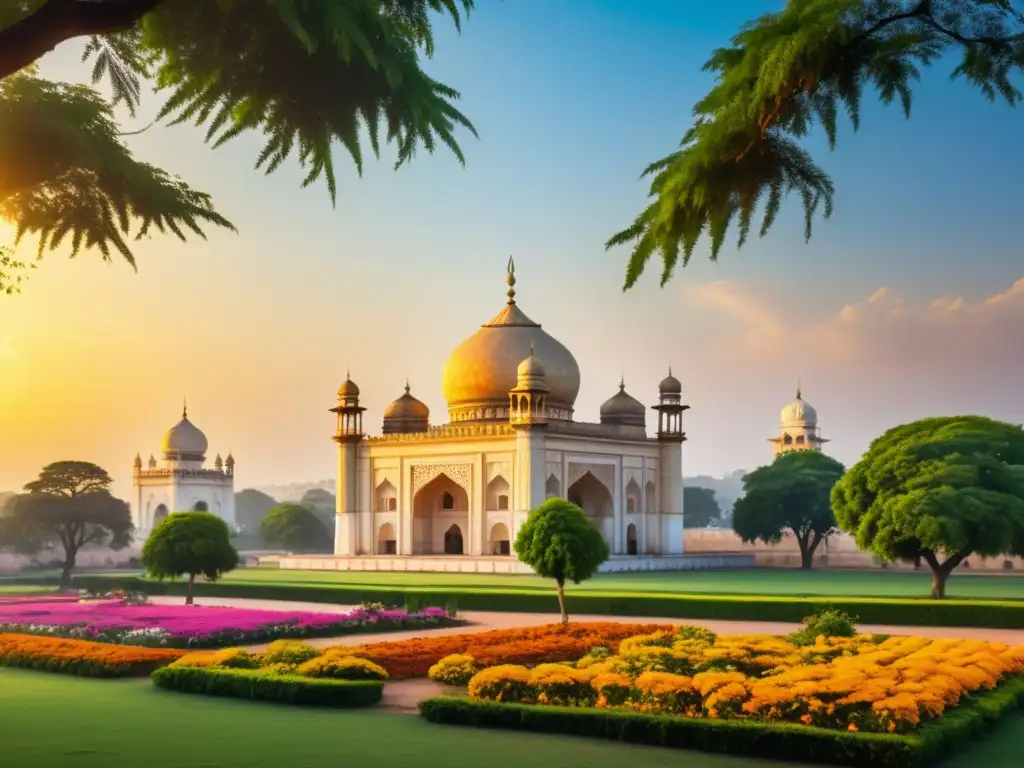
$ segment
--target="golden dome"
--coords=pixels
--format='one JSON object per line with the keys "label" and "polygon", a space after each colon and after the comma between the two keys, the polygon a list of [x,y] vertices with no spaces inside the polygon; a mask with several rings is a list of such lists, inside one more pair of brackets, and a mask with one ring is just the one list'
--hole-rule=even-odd
{"label": "golden dome", "polygon": [[519,363],[527,364],[530,357],[534,356],[533,366],[543,361],[544,381],[549,389],[548,406],[552,418],[569,419],[580,387],[580,373],[578,364],[567,348],[546,332],[519,309],[514,298],[514,265],[510,259],[507,281],[509,285],[507,305],[496,316],[459,345],[448,358],[444,370],[442,387],[452,421],[506,420],[509,402],[509,392],[517,386]]}
{"label": "golden dome", "polygon": [[337,393],[338,399],[349,398],[359,397],[360,391],[358,387],[350,378],[347,373],[346,379],[342,384]]}
{"label": "golden dome", "polygon": [[409,383],[406,382],[404,394],[389,404],[384,411],[383,424],[383,434],[426,432],[429,427],[429,410],[428,406],[411,395]]}
{"label": "golden dome", "polygon": [[205,456],[208,444],[205,434],[187,419],[187,409],[183,409],[182,418],[180,422],[165,433],[162,442],[162,450],[166,458],[171,459],[197,460],[201,461]]}

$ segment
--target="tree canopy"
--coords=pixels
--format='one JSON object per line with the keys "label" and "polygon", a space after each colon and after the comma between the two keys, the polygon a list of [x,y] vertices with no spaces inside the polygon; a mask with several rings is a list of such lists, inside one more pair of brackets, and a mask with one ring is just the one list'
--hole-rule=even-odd
{"label": "tree canopy", "polygon": [[765,15],[745,25],[727,47],[715,50],[703,68],[715,76],[715,87],[693,107],[694,121],[675,152],[649,165],[643,175],[651,178],[649,206],[629,226],[609,239],[607,248],[631,243],[624,290],[633,286],[656,253],[662,260],[661,285],[670,279],[677,265],[687,265],[702,235],[709,235],[711,260],[717,259],[732,222],[738,222],[738,246],[746,243],[758,208],[763,206],[759,232],[763,237],[775,222],[785,197],[796,192],[803,206],[805,237],[809,240],[816,213],[832,214],[835,190],[830,178],[800,143],[815,126],[824,131],[831,149],[835,147],[841,111],[857,131],[865,89],[873,87],[884,104],[897,102],[909,118],[914,84],[924,69],[943,57],[960,56],[952,75],[977,87],[985,97],[1015,105],[1022,95],[1013,78],[1024,69],[1024,5],[1018,0],[789,0],[782,11]]}
{"label": "tree canopy", "polygon": [[191,511],[174,513],[168,516],[155,527],[143,546],[141,562],[149,575],[160,580],[188,576],[186,604],[192,604],[195,576],[200,575],[211,581],[218,579],[225,573],[237,567],[239,561],[238,554],[230,541],[230,532],[226,524],[212,513]]}
{"label": "tree canopy", "polygon": [[562,622],[568,621],[564,597],[564,585],[567,580],[577,584],[593,576],[610,555],[608,547],[602,535],[579,506],[560,498],[550,498],[532,511],[515,536],[514,549],[519,559],[532,567],[539,576],[555,579]]}
{"label": "tree canopy", "polygon": [[708,526],[712,520],[721,520],[721,509],[716,497],[715,491],[710,489],[696,486],[685,486],[683,495],[684,523],[687,528],[703,528]]}
{"label": "tree canopy", "polygon": [[872,442],[862,459],[852,467],[832,491],[832,504],[840,527],[856,536],[857,545],[886,561],[923,559],[932,572],[932,597],[944,598],[949,574],[971,554],[993,556],[1024,553],[1024,428],[978,416],[929,418],[893,428]]}
{"label": "tree canopy", "polygon": [[235,515],[236,523],[243,532],[252,533],[257,532],[264,517],[270,509],[278,504],[277,500],[267,494],[255,489],[249,488],[235,493]]}
{"label": "tree canopy", "polygon": [[112,480],[105,470],[93,463],[80,461],[60,461],[45,466],[37,479],[26,484],[25,493],[8,500],[0,517],[0,544],[30,554],[51,546],[60,546],[64,554],[60,584],[61,589],[69,588],[78,553],[85,545],[108,546],[115,550],[125,548],[130,542],[134,530],[128,503],[111,495],[109,490]]}
{"label": "tree canopy", "polygon": [[320,520],[327,532],[333,535],[335,528],[335,522],[337,507],[336,496],[323,488],[311,488],[302,495],[299,504],[311,512]]}
{"label": "tree canopy", "polygon": [[[204,237],[209,227],[234,228],[206,195],[167,172],[133,157],[112,111],[119,105],[135,116],[146,85],[165,97],[156,122],[189,123],[204,129],[207,143],[216,148],[247,132],[259,132],[265,140],[254,165],[269,174],[294,157],[305,173],[304,187],[322,179],[333,203],[339,193],[333,146],[344,146],[360,174],[367,151],[360,134],[365,133],[373,156],[380,157],[382,143],[395,146],[396,168],[408,163],[421,148],[431,153],[442,144],[464,162],[456,134],[460,127],[475,135],[474,127],[454,105],[460,94],[425,74],[420,61],[434,53],[432,14],[446,15],[459,29],[475,0],[262,0],[20,0],[0,4],[0,169],[0,217],[16,225],[16,243],[26,235],[37,236],[39,255],[68,243],[73,256],[83,249],[95,249],[106,261],[118,256],[136,265],[131,243],[156,232]],[[81,38],[94,85],[105,82],[113,96],[107,100],[96,88],[49,81],[39,76],[33,62],[62,42]],[[15,264],[0,260],[0,290],[23,276]]]}
{"label": "tree canopy", "polygon": [[291,552],[330,552],[333,548],[333,537],[316,514],[300,504],[283,503],[274,507],[267,512],[260,525],[261,536],[267,545],[280,547]]}
{"label": "tree canopy", "polygon": [[824,539],[838,531],[830,500],[831,490],[846,471],[841,463],[821,452],[806,450],[780,453],[771,464],[758,468],[744,477],[744,495],[734,505],[732,521],[734,530],[748,543],[759,540],[770,544],[779,542],[786,532],[792,533],[800,548],[802,568],[810,568],[817,548]]}

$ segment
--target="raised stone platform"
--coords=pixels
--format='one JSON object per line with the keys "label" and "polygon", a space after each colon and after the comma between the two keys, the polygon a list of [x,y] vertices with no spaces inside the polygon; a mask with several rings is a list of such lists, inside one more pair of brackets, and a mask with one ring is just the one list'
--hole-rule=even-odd
{"label": "raised stone platform", "polygon": [[[532,569],[514,557],[504,556],[374,556],[341,557],[326,555],[281,556],[260,557],[260,564],[275,563],[282,569],[350,571],[428,572],[506,574],[533,574]],[[656,556],[614,556],[602,565],[600,572],[667,571],[753,568],[755,563],[754,554],[726,554],[703,553],[690,555]]]}

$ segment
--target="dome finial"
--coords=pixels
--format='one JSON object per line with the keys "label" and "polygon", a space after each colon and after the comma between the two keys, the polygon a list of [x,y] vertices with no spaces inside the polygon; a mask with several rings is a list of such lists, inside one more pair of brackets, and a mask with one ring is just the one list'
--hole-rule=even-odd
{"label": "dome finial", "polygon": [[411,388],[410,389],[409,377],[407,373],[405,381],[405,387],[404,389],[406,394],[410,394]]}
{"label": "dome finial", "polygon": [[514,258],[510,255],[507,266],[507,274],[506,281],[508,288],[506,294],[508,298],[507,304],[511,305],[515,304],[515,291],[514,286],[516,282],[515,273]]}
{"label": "dome finial", "polygon": [[182,419],[187,419],[187,398],[183,398],[183,404]]}
{"label": "dome finial", "polygon": [[624,392],[624,369],[623,369],[620,374],[619,390]]}
{"label": "dome finial", "polygon": [[532,341],[531,340],[530,349],[530,357],[535,357],[534,345]]}
{"label": "dome finial", "polygon": [[796,399],[800,400],[801,398],[802,400],[802,392],[800,379],[798,378],[796,393]]}

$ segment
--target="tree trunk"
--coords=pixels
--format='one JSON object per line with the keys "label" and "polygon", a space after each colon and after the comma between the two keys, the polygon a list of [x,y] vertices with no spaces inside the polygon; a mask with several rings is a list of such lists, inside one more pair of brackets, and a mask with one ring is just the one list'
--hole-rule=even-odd
{"label": "tree trunk", "polygon": [[193,587],[195,579],[195,574],[189,574],[187,591],[185,605],[194,605],[193,591]]}
{"label": "tree trunk", "polygon": [[800,551],[801,559],[801,569],[808,570],[812,568],[813,564],[813,556],[822,538],[820,534],[815,533],[812,531],[808,531],[796,536]]}
{"label": "tree trunk", "polygon": [[76,564],[77,553],[77,549],[66,549],[59,585],[59,592],[70,591],[72,586],[72,572]]}
{"label": "tree trunk", "polygon": [[936,555],[933,551],[927,550],[921,553],[921,557],[928,565],[932,575],[931,586],[931,598],[937,600],[946,598],[946,583],[950,574],[966,557],[969,553],[958,554],[951,556],[943,563],[939,563]]}
{"label": "tree trunk", "polygon": [[569,618],[565,607],[564,584],[564,580],[556,580],[557,588],[557,592],[560,609],[561,623],[564,624],[568,623]]}

